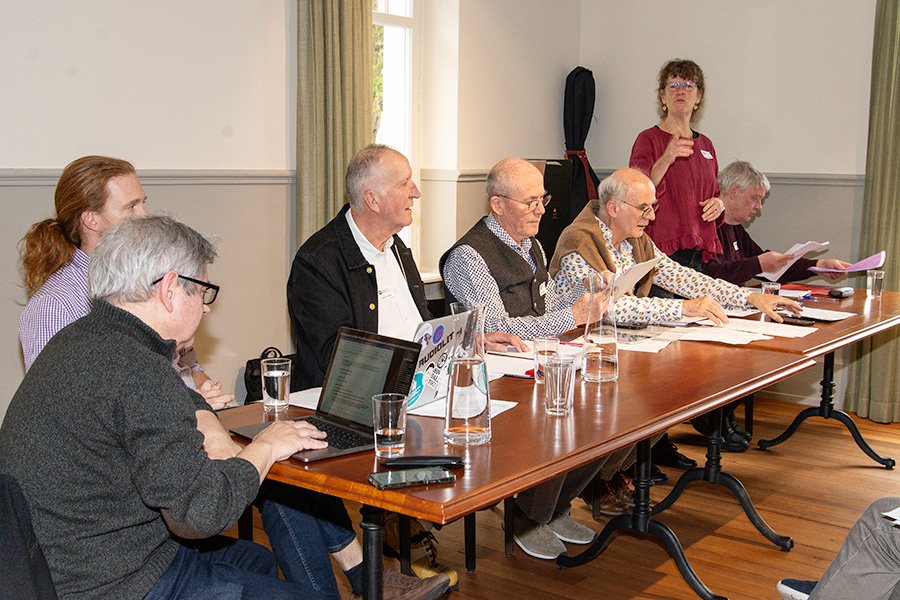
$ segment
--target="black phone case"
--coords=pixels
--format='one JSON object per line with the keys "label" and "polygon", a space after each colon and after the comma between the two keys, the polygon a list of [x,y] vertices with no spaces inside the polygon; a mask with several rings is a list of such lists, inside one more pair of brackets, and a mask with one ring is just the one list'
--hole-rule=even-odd
{"label": "black phone case", "polygon": [[388,468],[401,468],[434,467],[457,468],[464,466],[461,456],[453,455],[424,455],[420,456],[404,456],[384,459],[380,462],[381,466]]}

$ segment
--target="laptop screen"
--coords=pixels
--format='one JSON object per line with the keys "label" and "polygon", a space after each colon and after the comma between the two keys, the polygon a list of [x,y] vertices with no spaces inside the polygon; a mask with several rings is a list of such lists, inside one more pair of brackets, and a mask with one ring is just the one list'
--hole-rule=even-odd
{"label": "laptop screen", "polygon": [[319,402],[318,411],[357,423],[371,428],[373,424],[372,395],[393,392],[405,394],[409,392],[421,347],[418,343],[396,339],[368,332],[341,328],[337,336]]}

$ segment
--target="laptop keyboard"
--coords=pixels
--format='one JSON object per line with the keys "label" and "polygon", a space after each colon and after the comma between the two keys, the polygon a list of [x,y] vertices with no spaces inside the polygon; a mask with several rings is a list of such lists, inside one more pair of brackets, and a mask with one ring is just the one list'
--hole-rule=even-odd
{"label": "laptop keyboard", "polygon": [[373,439],[354,431],[334,424],[314,416],[310,416],[299,419],[308,422],[320,430],[326,432],[327,436],[326,440],[330,446],[339,449],[344,449],[369,445],[373,444]]}

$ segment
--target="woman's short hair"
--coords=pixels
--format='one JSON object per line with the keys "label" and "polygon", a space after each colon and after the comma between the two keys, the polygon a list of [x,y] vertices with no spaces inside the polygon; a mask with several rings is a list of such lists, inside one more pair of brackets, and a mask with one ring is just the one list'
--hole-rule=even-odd
{"label": "woman's short hair", "polygon": [[[662,109],[663,104],[662,101],[668,79],[677,77],[687,81],[693,81],[697,86],[698,91],[702,94],[698,104],[702,105],[705,98],[705,83],[703,71],[693,60],[676,58],[665,63],[661,68],[658,75],[658,111],[661,118],[665,118],[665,113]],[[691,121],[700,109],[699,107],[692,115]]]}
{"label": "woman's short hair", "polygon": [[[103,299],[115,304],[147,301],[152,295],[153,282],[172,270],[187,277],[198,278],[203,276],[208,265],[214,262],[217,254],[213,242],[186,225],[166,216],[148,216],[128,219],[106,232],[94,250],[89,271],[89,290],[92,299]],[[179,278],[179,282],[189,294],[197,292],[197,285]]]}
{"label": "woman's short hair", "polygon": [[718,175],[718,180],[719,188],[722,194],[727,194],[735,184],[739,189],[744,190],[753,187],[762,187],[767,195],[770,189],[770,183],[766,175],[758,170],[746,161],[734,161],[722,169]]}
{"label": "woman's short hair", "polygon": [[136,174],[134,167],[125,160],[103,156],[84,156],[68,164],[62,172],[55,191],[55,201],[56,217],[33,224],[18,245],[23,264],[25,284],[30,293],[37,291],[50,276],[71,260],[75,248],[81,245],[81,215],[86,212],[102,210],[109,196],[108,182],[117,177]]}

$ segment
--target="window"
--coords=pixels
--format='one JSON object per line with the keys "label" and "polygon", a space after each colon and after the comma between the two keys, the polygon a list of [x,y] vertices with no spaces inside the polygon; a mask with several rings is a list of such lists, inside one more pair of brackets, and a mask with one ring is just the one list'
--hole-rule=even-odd
{"label": "window", "polygon": [[[373,0],[373,113],[374,139],[377,143],[389,145],[404,154],[411,161],[415,181],[419,182],[417,161],[415,160],[413,127],[414,119],[414,53],[416,26],[414,15],[415,0]],[[413,236],[407,229],[399,234],[408,244]],[[415,222],[410,229],[415,229]]]}

